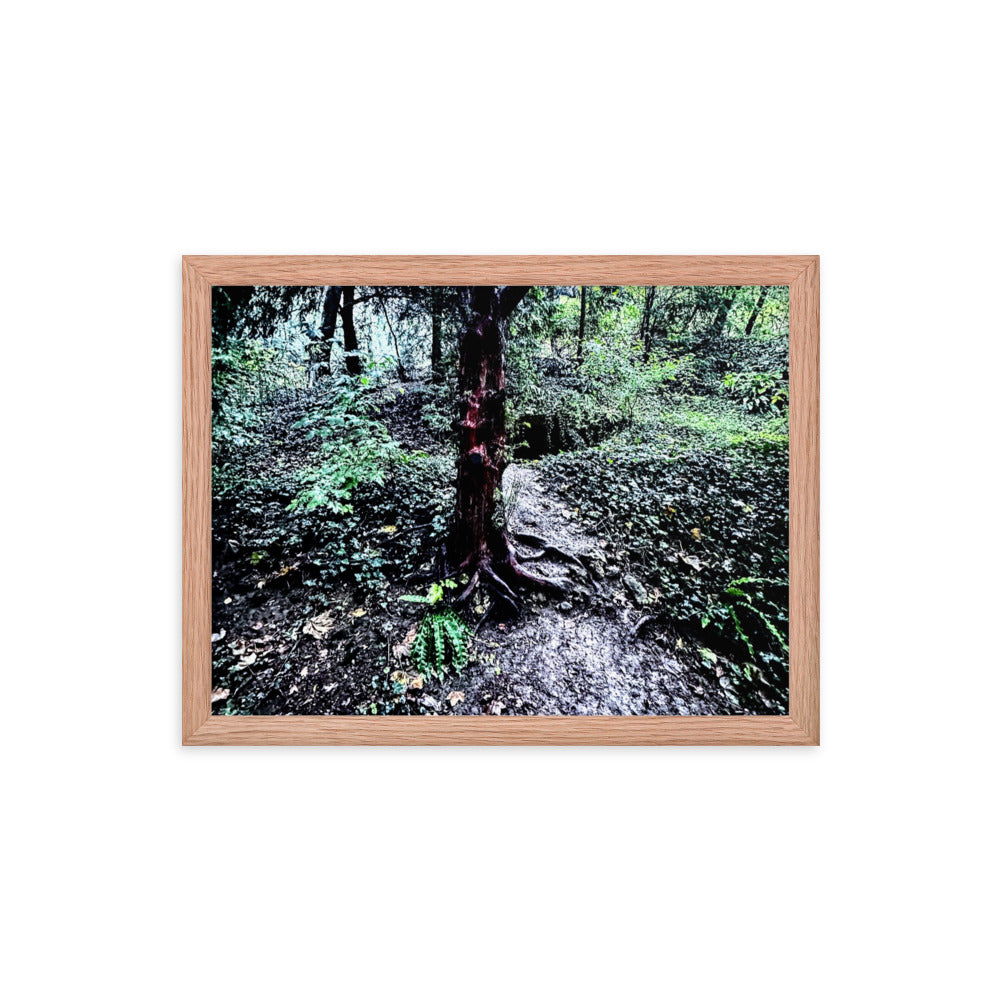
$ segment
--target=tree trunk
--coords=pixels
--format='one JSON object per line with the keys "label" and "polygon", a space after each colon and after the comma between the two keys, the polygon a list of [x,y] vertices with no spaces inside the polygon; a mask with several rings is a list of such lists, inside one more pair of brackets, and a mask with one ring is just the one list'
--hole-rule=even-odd
{"label": "tree trunk", "polygon": [[651,343],[651,321],[652,309],[656,291],[656,286],[646,286],[644,302],[640,325],[640,340],[643,346],[643,360],[648,363],[650,357]]}
{"label": "tree trunk", "polygon": [[344,286],[343,291],[343,300],[340,311],[343,327],[343,332],[346,369],[349,375],[356,376],[361,375],[361,360],[357,353],[358,349],[357,336],[354,323],[353,310],[355,302],[355,286]]}
{"label": "tree trunk", "polygon": [[581,304],[577,350],[577,362],[582,361],[583,345],[585,333],[587,298],[587,286],[581,286]]}
{"label": "tree trunk", "polygon": [[[458,384],[460,407],[456,510],[447,552],[453,571],[469,570],[470,580],[457,601],[466,601],[481,581],[493,596],[517,610],[519,604],[511,584],[518,583],[564,592],[563,583],[533,574],[524,569],[507,534],[497,520],[497,504],[506,465],[505,441],[505,342],[508,318],[529,288],[480,286],[466,289],[467,321],[459,337],[459,361]],[[573,559],[543,542],[545,550]]]}
{"label": "tree trunk", "polygon": [[769,290],[769,286],[762,286],[758,297],[752,310],[744,331],[744,335],[750,335],[754,327],[755,323],[767,297]]}
{"label": "tree trunk", "polygon": [[341,286],[328,286],[324,297],[317,368],[319,374],[330,374],[332,349],[335,337],[337,318],[343,290]]}
{"label": "tree trunk", "polygon": [[501,307],[501,290],[492,286],[472,287],[469,297],[470,317],[459,343],[458,389],[461,401],[459,429],[458,492],[452,550],[463,566],[491,557],[497,551],[499,538],[494,521],[496,498],[506,464],[505,445],[505,385],[504,356],[507,313]]}
{"label": "tree trunk", "polygon": [[729,314],[734,304],[739,290],[738,287],[725,287],[722,292],[721,303],[718,307],[710,329],[708,333],[708,338],[719,338],[724,333]]}
{"label": "tree trunk", "polygon": [[506,443],[504,353],[508,318],[529,289],[510,286],[499,288],[487,285],[471,288],[468,293],[469,319],[458,341],[458,390],[461,408],[459,418],[458,492],[450,554],[459,567],[488,568],[494,560],[506,558],[508,547],[495,519],[497,499],[507,462]]}
{"label": "tree trunk", "polygon": [[431,349],[431,358],[432,380],[433,384],[442,384],[444,380],[444,374],[442,366],[442,291],[435,286],[431,291],[431,316],[432,326]]}

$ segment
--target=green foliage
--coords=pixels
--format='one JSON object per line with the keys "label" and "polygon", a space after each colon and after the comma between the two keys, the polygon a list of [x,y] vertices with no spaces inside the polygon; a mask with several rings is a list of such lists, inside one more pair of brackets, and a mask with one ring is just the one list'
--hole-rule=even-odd
{"label": "green foliage", "polygon": [[735,636],[742,649],[738,652],[750,660],[742,669],[749,680],[752,676],[753,663],[778,661],[789,653],[788,600],[787,581],[757,577],[742,577],[730,582],[706,610],[701,620],[702,628],[715,634],[722,642]]}
{"label": "green foliage", "polygon": [[367,376],[357,379],[343,376],[336,380],[325,406],[294,424],[292,429],[305,430],[305,440],[317,440],[321,446],[321,462],[303,470],[300,476],[300,490],[288,507],[289,512],[301,507],[311,511],[321,507],[333,515],[349,513],[352,509],[349,502],[354,489],[363,482],[382,484],[389,466],[402,456],[400,450],[389,434],[385,424],[373,417],[374,403],[364,390],[368,382]]}
{"label": "green foliage", "polygon": [[[354,491],[349,511],[332,518],[326,509],[307,510],[304,504],[294,511],[296,531],[284,539],[284,545],[308,546],[311,553],[305,576],[306,586],[325,586],[346,575],[369,589],[384,583],[384,571],[391,569],[393,575],[402,575],[416,570],[431,540],[444,535],[453,500],[453,488],[448,482],[454,464],[445,456],[399,455],[390,475],[375,477],[359,484]],[[425,529],[397,536],[383,529],[399,525],[427,524]]]}
{"label": "green foliage", "polygon": [[639,344],[627,346],[613,343],[594,342],[580,370],[592,383],[594,393],[607,411],[620,414],[626,423],[632,423],[638,401],[659,391],[664,384],[674,379],[680,366],[678,362],[658,356],[644,362]]}
{"label": "green foliage", "polygon": [[428,612],[422,620],[411,648],[411,663],[418,672],[430,674],[442,680],[450,667],[459,673],[468,663],[468,646],[472,631],[452,609],[446,608]]}
{"label": "green foliage", "polygon": [[782,371],[770,371],[766,372],[731,372],[725,375],[721,383],[724,392],[731,398],[738,400],[749,413],[768,412],[778,414],[786,411],[788,406],[788,390],[787,379]]}
{"label": "green foliage", "polygon": [[420,413],[422,422],[437,442],[450,442],[453,432],[453,424],[457,411],[454,386],[442,384],[424,386],[420,393],[421,408]]}
{"label": "green foliage", "polygon": [[672,406],[639,428],[640,440],[666,447],[673,453],[695,450],[699,451],[720,449],[747,450],[764,453],[788,451],[788,416],[779,417],[768,414],[748,415],[744,408],[724,401],[689,397],[680,405]]}
{"label": "green foliage", "polygon": [[305,368],[288,364],[275,346],[262,340],[242,341],[232,340],[226,348],[212,348],[212,423],[213,473],[215,492],[225,492],[245,475],[245,461],[260,445],[268,413],[268,406],[280,392],[301,383]]}
{"label": "green foliage", "polygon": [[443,581],[432,583],[426,596],[418,595],[404,595],[400,597],[401,601],[434,605],[441,601],[444,597],[445,589],[456,589],[457,583],[453,580],[447,579]]}

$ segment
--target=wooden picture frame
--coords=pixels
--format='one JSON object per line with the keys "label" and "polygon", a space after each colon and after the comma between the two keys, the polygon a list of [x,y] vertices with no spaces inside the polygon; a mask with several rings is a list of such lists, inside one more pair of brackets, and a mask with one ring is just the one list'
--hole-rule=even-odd
{"label": "wooden picture frame", "polygon": [[[182,261],[183,309],[183,587],[182,741],[186,745],[590,744],[691,745],[819,745],[819,258],[815,256],[185,256]],[[213,285],[329,285],[390,285],[563,284],[684,285],[788,285],[789,291],[790,382],[789,601],[790,639],[789,714],[779,716],[472,716],[450,717],[276,716],[212,716],[211,711],[211,290]]]}

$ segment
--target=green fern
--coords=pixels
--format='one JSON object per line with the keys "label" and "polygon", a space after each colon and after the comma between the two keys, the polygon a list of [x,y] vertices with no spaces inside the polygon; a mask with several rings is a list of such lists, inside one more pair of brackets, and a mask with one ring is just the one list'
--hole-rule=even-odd
{"label": "green fern", "polygon": [[411,649],[411,662],[417,671],[431,674],[443,679],[448,665],[459,672],[468,664],[468,646],[471,630],[452,609],[428,611],[421,623]]}

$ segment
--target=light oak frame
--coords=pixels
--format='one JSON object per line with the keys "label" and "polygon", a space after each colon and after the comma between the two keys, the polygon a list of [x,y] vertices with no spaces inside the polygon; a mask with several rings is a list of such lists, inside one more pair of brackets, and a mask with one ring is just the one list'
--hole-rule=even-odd
{"label": "light oak frame", "polygon": [[[684,745],[818,745],[820,712],[819,653],[819,260],[818,256],[185,256],[182,260],[183,310],[183,489],[182,740],[185,745],[595,744]],[[477,284],[586,285],[788,285],[790,290],[790,702],[787,716],[525,716],[513,717],[211,716],[211,289],[213,285],[473,285]]]}

